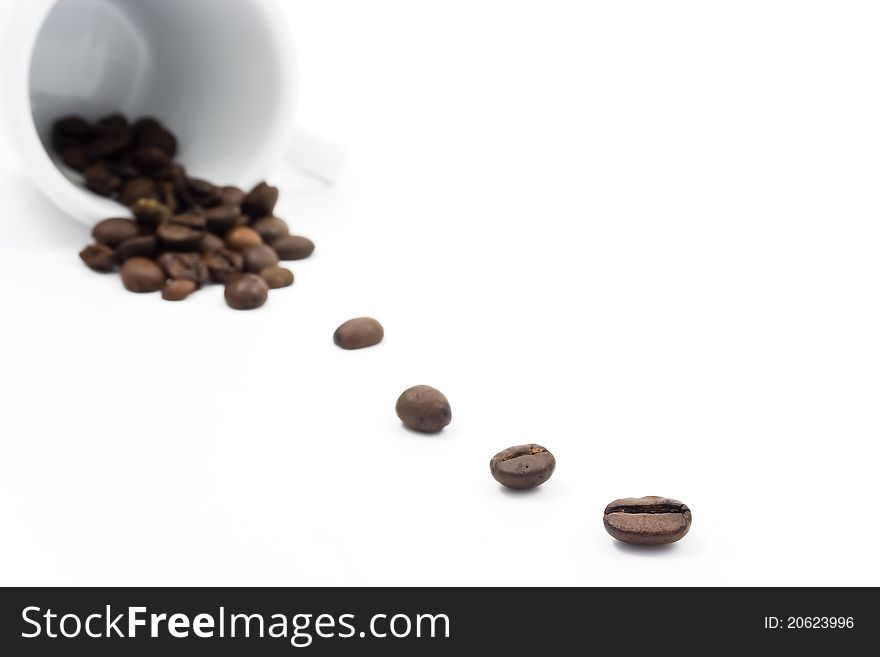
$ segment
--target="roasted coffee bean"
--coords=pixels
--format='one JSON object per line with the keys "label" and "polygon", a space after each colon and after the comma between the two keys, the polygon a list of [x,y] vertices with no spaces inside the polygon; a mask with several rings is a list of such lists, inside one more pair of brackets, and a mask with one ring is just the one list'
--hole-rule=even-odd
{"label": "roasted coffee bean", "polygon": [[96,126],[99,131],[103,129],[128,129],[130,128],[128,120],[126,116],[120,113],[113,113],[102,118],[97,121]]}
{"label": "roasted coffee bean", "polygon": [[451,422],[451,408],[447,399],[440,391],[425,385],[419,385],[408,389],[402,393],[397,401],[396,408],[397,415],[406,426],[413,430],[426,433],[437,433]]}
{"label": "roasted coffee bean", "polygon": [[141,199],[158,199],[159,190],[157,184],[151,179],[143,177],[137,177],[125,183],[120,191],[118,200],[122,205],[130,206]]}
{"label": "roasted coffee bean", "polygon": [[107,273],[115,270],[117,262],[116,254],[114,250],[103,244],[98,243],[86,247],[79,253],[80,257],[87,266],[93,270],[98,272]]}
{"label": "roasted coffee bean", "polygon": [[225,248],[225,244],[221,238],[214,234],[207,231],[202,238],[199,249],[200,253],[207,253],[213,251],[220,250]]}
{"label": "roasted coffee bean", "polygon": [[286,261],[299,260],[307,258],[312,255],[315,249],[314,243],[307,238],[300,236],[292,236],[288,235],[277,238],[271,242],[271,246],[275,249],[280,259]]}
{"label": "roasted coffee bean", "polygon": [[235,186],[224,186],[220,188],[220,192],[222,203],[239,207],[241,207],[246,197],[246,192]]}
{"label": "roasted coffee bean", "polygon": [[673,499],[652,496],[639,498],[623,498],[610,503],[604,511],[603,522],[606,531],[615,538],[624,542],[641,545],[656,545],[673,543],[683,538],[689,531],[692,519],[690,510],[685,504]]}
{"label": "roasted coffee bean", "polygon": [[127,155],[114,160],[106,159],[102,162],[114,176],[121,179],[124,183],[133,179],[142,177],[141,171],[132,161]]}
{"label": "roasted coffee bean", "polygon": [[156,231],[156,235],[164,246],[169,249],[176,251],[195,251],[199,249],[205,231],[192,228],[186,225],[176,223],[171,219],[160,224]]}
{"label": "roasted coffee bean", "polygon": [[75,147],[83,146],[93,139],[97,134],[95,129],[88,121],[81,117],[77,116],[66,116],[54,122],[52,129],[52,143],[55,149],[60,152]]}
{"label": "roasted coffee bean", "polygon": [[187,279],[171,280],[166,283],[162,290],[162,298],[169,301],[180,301],[185,299],[191,295],[197,288],[196,284],[192,281]]}
{"label": "roasted coffee bean", "polygon": [[265,281],[256,274],[248,273],[234,274],[226,284],[224,296],[228,306],[238,310],[249,310],[261,307],[267,301],[269,289]]}
{"label": "roasted coffee bean", "polygon": [[210,274],[211,280],[218,283],[226,283],[232,275],[242,272],[243,268],[243,258],[240,253],[226,249],[218,249],[205,253],[203,258]]}
{"label": "roasted coffee bean", "polygon": [[269,243],[278,238],[289,235],[289,228],[287,224],[284,220],[277,217],[264,217],[252,223],[252,228],[261,235],[264,242]]}
{"label": "roasted coffee bean", "polygon": [[169,279],[174,280],[189,280],[194,282],[197,288],[202,287],[208,280],[209,275],[207,267],[199,253],[168,252],[159,256],[158,263],[162,268]]}
{"label": "roasted coffee bean", "polygon": [[207,229],[212,232],[219,234],[224,234],[237,225],[238,225],[241,214],[238,206],[229,204],[222,204],[204,211],[204,215],[207,223]]}
{"label": "roasted coffee bean", "polygon": [[493,477],[500,483],[505,486],[516,489],[524,489],[533,488],[542,484],[548,480],[554,472],[556,463],[555,458],[546,448],[536,444],[526,444],[505,449],[494,456],[490,461],[490,470]]}
{"label": "roasted coffee bean", "polygon": [[86,154],[86,148],[79,146],[74,146],[63,151],[61,158],[64,163],[69,167],[78,172],[84,172],[91,164]]}
{"label": "roasted coffee bean", "polygon": [[123,123],[104,123],[110,119],[103,120],[97,124],[98,130],[97,136],[89,142],[86,148],[88,157],[93,161],[111,158],[122,154],[132,143],[132,132],[122,118]]}
{"label": "roasted coffee bean", "polygon": [[146,293],[158,291],[164,287],[166,280],[166,276],[161,267],[153,260],[141,257],[136,257],[128,260],[121,266],[120,274],[125,288],[135,293]]}
{"label": "roasted coffee bean", "polygon": [[384,327],[376,320],[369,317],[362,317],[346,321],[336,329],[333,338],[336,345],[346,350],[359,349],[376,345],[384,339]]}
{"label": "roasted coffee bean", "polygon": [[294,274],[288,269],[275,265],[264,268],[259,273],[260,277],[265,280],[270,289],[278,289],[290,286],[294,283]]}
{"label": "roasted coffee bean", "polygon": [[141,257],[152,258],[158,253],[159,243],[155,236],[151,235],[146,235],[132,238],[125,241],[120,244],[116,252],[118,262],[123,263],[132,257]]}
{"label": "roasted coffee bean", "polygon": [[278,256],[272,248],[263,244],[250,247],[242,251],[245,265],[245,271],[253,273],[258,273],[264,269],[279,264]]}
{"label": "roasted coffee bean", "polygon": [[170,208],[157,200],[152,198],[141,198],[131,206],[131,210],[137,222],[143,227],[151,231],[155,230],[161,223],[171,219],[172,215]]}
{"label": "roasted coffee bean", "polygon": [[237,251],[243,251],[248,248],[262,244],[262,239],[258,233],[249,227],[245,226],[237,226],[228,232],[225,237],[225,242],[228,248]]}
{"label": "roasted coffee bean", "polygon": [[97,194],[105,196],[111,196],[121,188],[123,180],[112,174],[105,164],[101,163],[97,163],[88,167],[83,173],[86,187]]}
{"label": "roasted coffee bean", "polygon": [[138,120],[131,129],[134,135],[134,147],[138,150],[144,148],[158,148],[164,152],[169,158],[173,158],[177,150],[177,140],[174,134],[154,118],[147,117]]}
{"label": "roasted coffee bean", "polygon": [[279,196],[279,189],[271,186],[264,182],[261,182],[249,193],[242,204],[242,212],[253,219],[259,219],[259,218],[272,215]]}
{"label": "roasted coffee bean", "polygon": [[187,178],[183,185],[178,185],[177,191],[179,196],[191,207],[211,208],[217,205],[221,202],[220,190],[214,185],[204,180],[193,178]]}
{"label": "roasted coffee bean", "polygon": [[115,248],[123,242],[134,237],[139,236],[140,231],[136,223],[130,219],[120,218],[112,218],[101,221],[92,228],[92,236],[98,242],[106,245]]}
{"label": "roasted coffee bean", "polygon": [[167,153],[163,149],[153,146],[136,149],[133,153],[132,158],[134,163],[143,171],[148,173],[156,171],[168,166],[170,163],[170,159]]}

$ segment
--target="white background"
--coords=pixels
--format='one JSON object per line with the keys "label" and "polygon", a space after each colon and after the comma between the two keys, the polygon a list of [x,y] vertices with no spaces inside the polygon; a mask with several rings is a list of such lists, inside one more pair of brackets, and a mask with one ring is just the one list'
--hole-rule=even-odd
{"label": "white background", "polygon": [[[314,258],[294,265],[297,282],[255,313],[233,312],[214,287],[181,304],[126,293],[116,277],[93,274],[77,258],[88,232],[41,199],[0,142],[0,529],[0,583],[24,585],[676,585],[878,585],[876,491],[880,428],[880,6],[873,2],[790,1],[682,2],[296,0],[288,3],[302,65],[301,123],[339,138],[351,153],[346,177],[328,193],[281,173],[281,216],[319,245]],[[605,535],[600,518],[606,502],[651,493],[679,498],[693,509],[693,530],[679,545],[653,550],[627,548]],[[488,474],[488,458],[506,446],[535,441],[557,455],[557,472],[545,486],[523,495],[502,490]],[[428,437],[403,430],[393,410],[399,392],[421,382],[440,388],[451,400],[454,421],[441,435]],[[344,353],[330,339],[339,322],[368,313],[383,321],[387,338],[379,348]]]}

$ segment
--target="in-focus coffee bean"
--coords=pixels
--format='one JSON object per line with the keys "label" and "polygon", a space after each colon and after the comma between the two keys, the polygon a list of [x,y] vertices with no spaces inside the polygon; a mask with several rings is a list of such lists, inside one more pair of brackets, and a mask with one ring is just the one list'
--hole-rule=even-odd
{"label": "in-focus coffee bean", "polygon": [[115,248],[125,241],[140,235],[140,230],[137,224],[133,220],[122,218],[111,218],[99,222],[92,228],[92,237],[98,242],[106,245]]}
{"label": "in-focus coffee bean", "polygon": [[293,272],[283,267],[277,265],[273,265],[265,268],[259,272],[260,277],[266,282],[270,289],[279,289],[293,285],[295,278]]}
{"label": "in-focus coffee bean", "polygon": [[117,259],[115,251],[111,248],[103,244],[98,243],[86,247],[79,253],[80,257],[87,266],[96,272],[106,273],[112,272],[116,269]]}
{"label": "in-focus coffee bean", "polygon": [[186,299],[198,288],[194,281],[186,279],[168,281],[162,290],[162,298],[169,301],[181,301]]}
{"label": "in-focus coffee bean", "polygon": [[287,224],[283,219],[276,217],[264,217],[255,221],[252,226],[255,231],[259,233],[264,242],[269,243],[278,238],[289,235],[289,228]]}
{"label": "in-focus coffee bean", "polygon": [[269,288],[265,281],[256,274],[247,273],[232,275],[226,284],[224,295],[227,303],[231,308],[239,310],[249,310],[258,308],[265,304],[268,297]]}
{"label": "in-focus coffee bean", "polygon": [[546,482],[554,472],[556,464],[555,458],[545,447],[535,444],[526,444],[508,448],[496,454],[490,461],[490,471],[495,480],[507,487],[517,489],[527,489],[536,487]]}
{"label": "in-focus coffee bean", "polygon": [[244,264],[243,258],[240,253],[228,249],[222,248],[223,249],[212,250],[204,255],[204,260],[209,272],[212,281],[216,283],[225,283],[230,279],[232,275],[242,272]]}
{"label": "in-focus coffee bean", "polygon": [[349,320],[340,325],[334,333],[333,338],[335,345],[347,350],[366,348],[380,343],[384,337],[384,328],[376,319],[369,317],[362,317]]}
{"label": "in-focus coffee bean", "polygon": [[304,259],[310,257],[313,253],[315,249],[314,243],[306,237],[288,235],[277,238],[272,241],[271,245],[278,255],[280,260],[291,261]]}
{"label": "in-focus coffee bean", "polygon": [[397,400],[396,409],[397,414],[405,426],[413,430],[425,433],[437,433],[451,422],[451,407],[446,397],[438,390],[426,385],[418,385],[404,391]]}
{"label": "in-focus coffee bean", "polygon": [[153,260],[141,257],[136,257],[128,260],[121,266],[120,273],[123,284],[128,291],[139,293],[148,293],[158,291],[164,287],[166,280],[166,275],[160,266]]}
{"label": "in-focus coffee bean", "polygon": [[250,247],[242,251],[242,255],[244,259],[245,271],[253,273],[258,273],[267,268],[278,264],[279,260],[275,251],[270,247],[263,244]]}
{"label": "in-focus coffee bean", "polygon": [[279,196],[279,192],[278,188],[271,186],[264,182],[261,182],[249,193],[242,204],[242,211],[253,220],[272,215]]}
{"label": "in-focus coffee bean", "polygon": [[662,497],[651,496],[639,498],[626,498],[615,500],[606,507],[603,518],[604,527],[609,534],[620,541],[641,545],[657,545],[673,543],[683,538],[689,531],[692,519],[690,510],[686,505],[676,500]]}
{"label": "in-focus coffee bean", "polygon": [[262,244],[262,239],[258,233],[251,228],[246,226],[237,226],[227,233],[225,239],[226,244],[229,249],[241,252],[248,248]]}

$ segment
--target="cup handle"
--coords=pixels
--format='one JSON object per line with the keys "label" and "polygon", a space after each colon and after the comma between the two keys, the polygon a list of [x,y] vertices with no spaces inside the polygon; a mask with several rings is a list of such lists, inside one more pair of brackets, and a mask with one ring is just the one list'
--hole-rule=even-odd
{"label": "cup handle", "polygon": [[286,161],[302,173],[312,177],[326,184],[331,185],[338,179],[344,167],[346,156],[343,148],[338,144],[325,138],[303,131],[297,130],[294,135],[285,157]]}

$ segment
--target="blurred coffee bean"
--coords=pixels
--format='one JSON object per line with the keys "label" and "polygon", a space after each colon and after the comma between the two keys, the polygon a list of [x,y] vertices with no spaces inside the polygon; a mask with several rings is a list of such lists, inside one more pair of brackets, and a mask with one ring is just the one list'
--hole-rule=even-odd
{"label": "blurred coffee bean", "polygon": [[294,274],[288,269],[275,265],[264,268],[259,273],[260,277],[265,281],[270,289],[278,289],[290,286],[294,283]]}
{"label": "blurred coffee bean", "polygon": [[157,148],[163,151],[170,159],[175,156],[177,149],[177,140],[173,133],[158,121],[150,116],[137,121],[132,128],[134,136],[134,149],[139,150],[145,148]]}
{"label": "blurred coffee bean", "polygon": [[289,229],[288,225],[283,219],[276,217],[264,217],[252,223],[252,228],[260,234],[264,242],[269,243],[278,238],[289,235]]}
{"label": "blurred coffee bean", "polygon": [[93,139],[97,134],[95,128],[84,118],[77,116],[68,116],[61,118],[54,122],[52,129],[52,143],[54,148],[60,152],[76,147],[83,146]]}
{"label": "blurred coffee bean", "polygon": [[120,191],[118,199],[120,203],[127,206],[131,206],[140,199],[158,199],[158,186],[151,178],[139,177],[131,180],[125,183]]}
{"label": "blurred coffee bean", "polygon": [[222,203],[236,206],[240,208],[244,202],[247,193],[235,186],[224,186],[220,188],[220,192]]}
{"label": "blurred coffee bean", "polygon": [[170,208],[157,200],[152,198],[141,198],[134,202],[130,208],[137,222],[144,228],[150,231],[154,231],[163,221],[169,220],[172,216]]}
{"label": "blurred coffee bean", "polygon": [[242,272],[244,264],[243,256],[237,252],[226,249],[217,249],[204,254],[203,258],[209,272],[212,281],[219,283],[226,283],[232,275]]}
{"label": "blurred coffee bean", "polygon": [[110,218],[102,221],[95,225],[92,230],[92,236],[98,242],[106,245],[115,248],[125,241],[140,235],[140,231],[136,223],[130,219],[120,218]]}
{"label": "blurred coffee bean", "polygon": [[122,154],[132,143],[132,132],[123,118],[119,121],[108,119],[103,120],[97,124],[97,136],[87,144],[87,156],[93,161],[109,158]]}
{"label": "blurred coffee bean", "polygon": [[192,294],[197,288],[196,284],[192,281],[187,279],[181,279],[179,280],[173,280],[166,283],[162,290],[162,299],[170,301],[180,301],[184,300]]}
{"label": "blurred coffee bean", "polygon": [[74,146],[63,151],[61,156],[62,160],[67,166],[80,173],[86,170],[92,164],[87,156],[85,147],[79,146]]}
{"label": "blurred coffee bean", "polygon": [[129,123],[126,116],[117,112],[103,117],[96,122],[96,126],[98,130],[115,129],[130,129]]}
{"label": "blurred coffee bean", "polygon": [[272,240],[271,245],[278,255],[280,259],[288,261],[304,259],[310,257],[315,250],[315,246],[313,242],[307,238],[300,236],[295,236],[287,235]]}
{"label": "blurred coffee bean", "polygon": [[263,244],[254,246],[243,249],[242,254],[244,259],[245,271],[253,273],[259,273],[264,269],[278,264],[278,256],[272,248]]}
{"label": "blurred coffee bean", "polygon": [[168,252],[159,256],[158,263],[162,268],[169,279],[176,280],[189,280],[194,282],[198,289],[208,282],[208,270],[200,254],[196,253]]}
{"label": "blurred coffee bean", "polygon": [[207,223],[207,229],[215,233],[224,234],[237,225],[240,216],[240,211],[238,206],[229,204],[222,204],[204,211],[204,215]]}
{"label": "blurred coffee bean", "polygon": [[200,248],[201,241],[204,235],[204,231],[196,229],[184,224],[176,223],[173,219],[162,222],[156,231],[156,235],[164,246],[169,249],[175,251],[194,251]]}
{"label": "blurred coffee bean", "polygon": [[396,405],[396,411],[398,416],[407,427],[413,430],[426,433],[437,433],[451,422],[451,407],[446,397],[437,389],[424,385],[419,385],[408,389],[401,394]]}
{"label": "blurred coffee bean", "polygon": [[133,257],[140,257],[153,258],[158,251],[159,245],[158,241],[154,235],[145,235],[126,240],[119,245],[116,251],[117,259],[121,264]]}
{"label": "blurred coffee bean", "polygon": [[199,249],[202,254],[212,251],[220,250],[225,248],[225,244],[220,237],[210,232],[206,232],[202,238]]}
{"label": "blurred coffee bean", "polygon": [[228,248],[237,251],[243,251],[248,248],[262,244],[262,239],[258,233],[249,227],[245,226],[237,226],[228,232],[225,237],[225,241]]}
{"label": "blurred coffee bean", "polygon": [[97,163],[88,167],[83,173],[85,181],[86,187],[97,194],[105,196],[111,196],[122,187],[122,180],[111,173],[105,164],[101,163]]}
{"label": "blurred coffee bean", "polygon": [[234,274],[226,283],[224,295],[227,303],[230,307],[239,310],[249,310],[258,308],[265,304],[268,297],[268,285],[262,278],[255,274],[250,273]]}
{"label": "blurred coffee bean", "polygon": [[124,183],[133,179],[141,177],[141,171],[126,154],[116,159],[106,159],[102,162],[114,176],[121,179]]}
{"label": "blurred coffee bean", "polygon": [[156,171],[168,166],[170,163],[170,159],[167,153],[163,149],[153,146],[136,149],[132,155],[133,162],[143,171],[147,173]]}
{"label": "blurred coffee bean", "polygon": [[107,273],[115,270],[117,262],[115,251],[106,245],[98,243],[86,247],[79,253],[80,257],[87,266],[93,270],[98,272]]}
{"label": "blurred coffee bean", "polygon": [[217,205],[221,202],[221,198],[219,190],[215,185],[207,181],[195,178],[187,178],[183,184],[178,186],[177,190],[180,197],[191,207],[211,208]]}
{"label": "blurred coffee bean", "polygon": [[376,345],[384,339],[384,327],[376,320],[367,316],[349,320],[340,325],[335,332],[333,338],[336,345],[346,350],[360,349]]}
{"label": "blurred coffee bean", "polygon": [[128,260],[121,266],[120,273],[125,288],[135,293],[146,293],[158,291],[164,287],[166,280],[165,274],[160,266],[153,260],[141,257],[136,257]]}
{"label": "blurred coffee bean", "polygon": [[271,186],[264,182],[261,182],[249,193],[242,204],[242,212],[253,219],[257,219],[263,217],[272,215],[279,196],[279,189]]}

